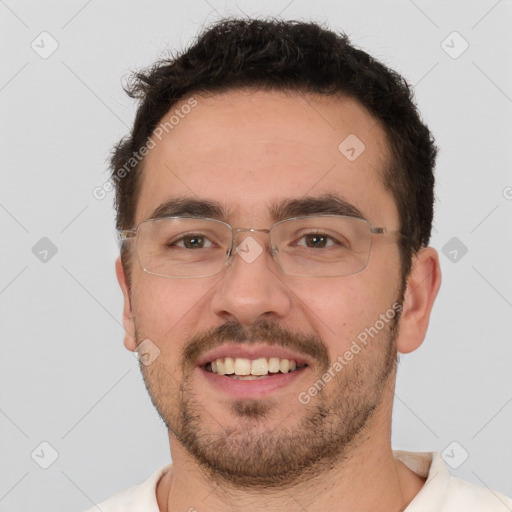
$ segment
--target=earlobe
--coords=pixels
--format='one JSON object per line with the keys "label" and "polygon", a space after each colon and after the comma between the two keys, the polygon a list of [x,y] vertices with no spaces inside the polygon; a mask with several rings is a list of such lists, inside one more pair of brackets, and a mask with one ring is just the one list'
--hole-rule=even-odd
{"label": "earlobe", "polygon": [[115,263],[116,275],[123,294],[124,305],[123,308],[123,324],[125,331],[124,344],[127,349],[133,352],[136,348],[135,323],[134,315],[132,310],[130,289],[126,278],[126,274],[120,257],[118,257]]}
{"label": "earlobe", "polygon": [[400,322],[400,329],[397,341],[397,348],[399,353],[408,353],[418,348],[422,343],[426,334],[433,305],[441,284],[441,271],[437,251],[430,246],[419,250],[413,258],[412,268],[408,278],[404,298],[403,309]]}

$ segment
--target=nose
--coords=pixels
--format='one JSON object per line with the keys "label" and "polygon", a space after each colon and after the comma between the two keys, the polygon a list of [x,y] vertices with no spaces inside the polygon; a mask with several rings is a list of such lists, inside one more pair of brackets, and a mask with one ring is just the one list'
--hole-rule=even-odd
{"label": "nose", "polygon": [[219,283],[215,288],[211,304],[214,314],[226,321],[236,321],[246,325],[250,325],[262,319],[278,319],[286,316],[290,310],[292,302],[292,292],[284,282],[284,277],[264,240],[267,235],[250,233],[250,235],[239,236],[238,244],[230,262]]}

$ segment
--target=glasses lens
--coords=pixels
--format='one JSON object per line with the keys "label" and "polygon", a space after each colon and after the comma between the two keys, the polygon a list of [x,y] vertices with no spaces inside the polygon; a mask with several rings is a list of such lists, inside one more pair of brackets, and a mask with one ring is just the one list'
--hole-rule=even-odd
{"label": "glasses lens", "polygon": [[151,274],[166,277],[204,277],[216,274],[221,270],[227,259],[227,255],[232,242],[232,233],[230,228],[225,224],[219,221],[204,219],[172,218],[143,221],[139,226],[137,233],[137,251],[139,259],[145,271]]}
{"label": "glasses lens", "polygon": [[288,274],[300,276],[339,276],[359,272],[367,266],[370,250],[371,240],[369,223],[365,219],[325,215],[286,220],[276,225],[272,231],[272,245],[277,248],[277,260],[283,271]]}

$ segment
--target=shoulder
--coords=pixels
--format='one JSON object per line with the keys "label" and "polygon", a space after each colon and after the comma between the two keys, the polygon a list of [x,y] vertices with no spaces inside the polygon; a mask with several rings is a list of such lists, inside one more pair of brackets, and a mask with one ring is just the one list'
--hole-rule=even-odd
{"label": "shoulder", "polygon": [[451,476],[447,488],[446,497],[446,503],[447,511],[452,509],[456,510],[462,509],[466,511],[505,512],[512,512],[512,499],[490,488],[486,487],[455,477]]}
{"label": "shoulder", "polygon": [[430,512],[434,510],[441,512],[503,512],[512,512],[512,499],[492,489],[455,477],[449,473],[446,463],[438,452],[418,453],[398,451],[394,451],[394,456],[400,460],[418,475],[427,479],[420,491],[408,506],[405,512]]}
{"label": "shoulder", "polygon": [[154,472],[147,480],[142,483],[128,487],[116,493],[107,499],[90,508],[85,512],[97,512],[101,509],[101,512],[140,512],[141,509],[145,512],[159,512],[156,496],[156,486],[161,477],[169,470],[171,466],[167,465]]}

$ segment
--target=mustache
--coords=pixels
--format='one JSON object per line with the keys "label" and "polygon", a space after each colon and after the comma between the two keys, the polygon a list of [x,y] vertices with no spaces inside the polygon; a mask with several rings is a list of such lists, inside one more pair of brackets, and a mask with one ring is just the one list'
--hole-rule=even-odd
{"label": "mustache", "polygon": [[290,349],[306,355],[319,362],[320,367],[326,370],[330,365],[330,360],[327,348],[321,337],[315,334],[310,335],[292,332],[273,321],[264,320],[246,327],[238,322],[228,322],[192,337],[184,348],[182,356],[182,367],[193,366],[202,353],[216,348],[227,342],[234,342],[242,344],[253,344],[257,342],[263,342],[270,346],[277,346]]}

